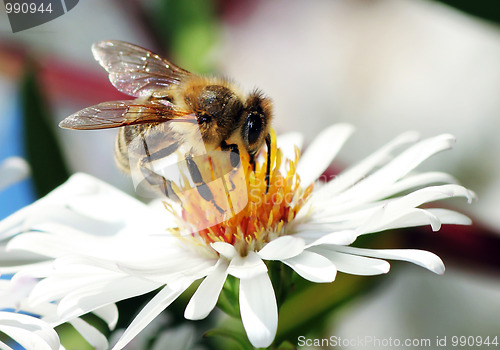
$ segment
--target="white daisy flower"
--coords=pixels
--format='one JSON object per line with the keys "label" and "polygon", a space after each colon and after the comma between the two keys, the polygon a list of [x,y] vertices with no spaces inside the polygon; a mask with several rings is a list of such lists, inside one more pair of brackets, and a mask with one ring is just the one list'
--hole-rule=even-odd
{"label": "white daisy flower", "polygon": [[[26,349],[57,350],[59,349],[59,337],[53,328],[43,321],[31,316],[12,312],[0,311],[0,330],[24,348]],[[6,343],[0,341],[0,349],[13,350],[13,348]]]}
{"label": "white daisy flower", "polygon": [[[33,288],[39,282],[36,278],[25,276],[21,273],[10,280],[0,278],[0,332],[4,333],[26,349],[46,349],[57,350],[62,349],[59,338],[54,328],[63,323],[57,315],[57,303],[47,302],[32,304],[27,297]],[[68,321],[95,349],[108,349],[109,345],[105,336],[96,328],[80,318],[76,318]],[[110,329],[114,328],[118,319],[118,312],[115,305],[111,304],[92,311],[95,315],[107,322]],[[7,349],[11,349],[7,344],[0,342],[0,349],[3,344]],[[33,268],[29,273],[35,275]],[[40,266],[36,269],[41,272]]]}
{"label": "white daisy flower", "polygon": [[[0,282],[0,331],[26,349],[49,349],[56,350],[61,349],[59,338],[54,328],[60,324],[57,314],[57,304],[49,302],[34,304],[29,303],[27,297],[39,280],[35,277],[42,272],[44,268],[52,269],[49,262],[34,264],[27,276],[20,273],[13,278],[11,274],[19,270],[19,264],[23,264],[22,268],[27,269],[26,263],[40,261],[41,256],[25,252],[18,254],[5,251],[5,243],[14,233],[3,229],[0,238],[0,263],[1,267]],[[17,157],[9,157],[0,164],[0,190],[26,178],[30,172],[29,166],[24,159]],[[97,349],[108,349],[107,338],[91,325],[79,318],[70,321],[74,328]],[[98,310],[95,314],[108,322],[110,329],[114,328],[118,319],[118,313],[115,305],[110,305]],[[12,344],[0,341],[0,349],[10,349]],[[2,222],[8,223],[9,219]],[[23,214],[22,210],[17,213]]]}
{"label": "white daisy flower", "polygon": [[[19,274],[27,276],[41,264],[51,263],[51,269],[45,269],[36,276],[41,279],[29,294],[28,301],[34,305],[56,300],[59,322],[70,321],[80,316],[134,296],[157,290],[156,294],[134,319],[113,348],[122,349],[196,280],[203,279],[186,308],[185,317],[192,320],[204,319],[215,307],[228,274],[239,280],[239,305],[242,322],[251,344],[256,347],[266,347],[273,343],[278,323],[278,306],[266,262],[281,261],[305,279],[320,283],[333,282],[338,271],[361,275],[374,275],[389,272],[389,264],[385,259],[406,260],[440,274],[445,270],[440,258],[429,252],[418,250],[373,250],[349,246],[358,236],[396,228],[431,224],[432,230],[438,230],[443,223],[470,224],[470,220],[462,214],[446,209],[422,209],[420,205],[449,197],[465,197],[470,201],[474,196],[472,192],[456,184],[450,175],[437,172],[411,173],[419,164],[437,152],[450,148],[455,139],[449,135],[443,135],[418,142],[415,133],[403,134],[355,166],[323,185],[313,182],[324,172],[353,130],[350,125],[338,124],[324,130],[310,146],[299,162],[298,146],[302,142],[299,134],[293,134],[279,139],[272,149],[270,185],[267,190],[265,157],[252,169],[247,160],[241,159],[245,170],[248,203],[242,211],[219,224],[211,225],[206,213],[213,210],[213,204],[202,199],[198,191],[187,191],[181,210],[168,205],[163,208],[148,206],[88,175],[77,174],[45,198],[13,215],[0,224],[0,235],[14,236],[8,244],[7,249],[34,252],[47,261],[16,268]],[[404,150],[394,157],[393,152],[406,146]]]}
{"label": "white daisy flower", "polygon": [[[38,344],[41,349],[59,349],[59,339],[56,332],[47,324],[39,319],[26,314],[22,314],[14,312],[18,309],[20,300],[27,296],[27,292],[33,284],[29,282],[22,283],[20,281],[13,287],[7,278],[0,276],[0,331],[19,344],[27,348],[34,348],[33,344]],[[10,157],[0,162],[0,191],[28,177],[30,170],[28,164],[24,159],[17,157]],[[7,343],[0,341],[0,347],[3,349],[12,349]],[[5,255],[2,244],[0,239],[0,254]]]}

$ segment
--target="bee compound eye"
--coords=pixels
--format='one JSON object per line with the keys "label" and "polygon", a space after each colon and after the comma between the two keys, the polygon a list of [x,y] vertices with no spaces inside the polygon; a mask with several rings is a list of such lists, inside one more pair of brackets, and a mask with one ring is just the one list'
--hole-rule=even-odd
{"label": "bee compound eye", "polygon": [[253,112],[248,115],[246,120],[245,131],[246,140],[249,145],[255,144],[259,139],[262,132],[263,126],[262,117],[257,113]]}

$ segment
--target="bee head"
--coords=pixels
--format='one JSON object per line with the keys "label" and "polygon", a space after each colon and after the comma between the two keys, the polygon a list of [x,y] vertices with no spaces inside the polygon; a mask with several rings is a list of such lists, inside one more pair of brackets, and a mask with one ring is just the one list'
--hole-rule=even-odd
{"label": "bee head", "polygon": [[269,133],[270,124],[272,116],[272,104],[270,100],[262,95],[261,91],[254,91],[247,98],[243,112],[243,124],[241,130],[241,135],[244,145],[252,159],[260,149]]}

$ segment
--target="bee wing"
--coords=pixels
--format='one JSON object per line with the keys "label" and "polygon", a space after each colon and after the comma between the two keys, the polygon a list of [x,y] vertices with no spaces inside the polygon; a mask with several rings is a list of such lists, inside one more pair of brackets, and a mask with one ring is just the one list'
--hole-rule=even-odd
{"label": "bee wing", "polygon": [[110,82],[120,91],[128,95],[136,97],[146,96],[159,89],[167,87],[172,84],[179,84],[182,80],[191,75],[191,73],[163,59],[156,54],[138,46],[120,41],[102,41],[95,43],[92,47],[92,51],[95,58],[100,64],[109,74]]}
{"label": "bee wing", "polygon": [[140,102],[131,100],[129,101],[116,101],[104,102],[94,106],[88,107],[64,119],[59,125],[62,128],[69,129],[84,130],[103,129],[119,127],[127,125],[133,125],[149,123],[161,123],[169,121],[181,121],[185,122],[196,123],[196,117],[175,109],[171,103],[154,101]]}

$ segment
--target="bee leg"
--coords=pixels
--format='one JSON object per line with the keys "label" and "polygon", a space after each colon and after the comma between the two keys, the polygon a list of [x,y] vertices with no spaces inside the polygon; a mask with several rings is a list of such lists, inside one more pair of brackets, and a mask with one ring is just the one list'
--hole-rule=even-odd
{"label": "bee leg", "polygon": [[172,186],[172,182],[169,180],[165,179],[165,177],[162,177],[162,182],[163,191],[167,197],[171,199],[177,203],[181,203],[181,201],[177,194],[175,192]]}
{"label": "bee leg", "polygon": [[[235,144],[230,144],[228,145],[224,140],[221,144],[221,147],[222,151],[229,151],[230,153],[230,163],[234,170],[235,169],[240,165],[240,155],[238,146]],[[233,191],[236,187],[233,182],[230,176],[229,179],[231,186],[231,191]]]}
{"label": "bee leg", "polygon": [[189,172],[193,181],[195,184],[200,195],[207,201],[213,204],[219,212],[219,213],[223,214],[224,210],[218,206],[208,185],[204,182],[198,167],[190,154],[186,154],[185,158]]}
{"label": "bee leg", "polygon": [[154,172],[147,167],[148,160],[144,157],[140,162],[140,169],[144,177],[149,184],[154,187],[159,187],[166,197],[167,197],[178,203],[182,203],[180,199],[173,189],[172,184],[170,180],[165,179],[165,177],[158,174]]}
{"label": "bee leg", "polygon": [[139,167],[144,177],[148,182],[148,183],[154,187],[160,187],[165,196],[173,200],[178,203],[182,202],[173,189],[171,181],[151,170],[149,166],[151,162],[168,156],[177,150],[179,143],[175,142],[164,148],[163,148],[156,152],[150,153],[147,141],[146,140],[144,134],[141,134],[142,141],[146,157],[142,158],[139,162]]}
{"label": "bee leg", "polygon": [[230,153],[230,163],[233,168],[237,168],[239,166],[240,162],[240,155],[238,146],[235,144],[230,144],[228,145],[224,140],[221,144],[221,147],[222,151],[229,151]]}
{"label": "bee leg", "polygon": [[268,150],[267,157],[266,178],[265,176],[266,182],[267,184],[265,193],[267,194],[270,186],[270,176],[271,168],[270,170],[271,162],[271,139],[270,134],[268,134],[265,139],[266,145]]}

